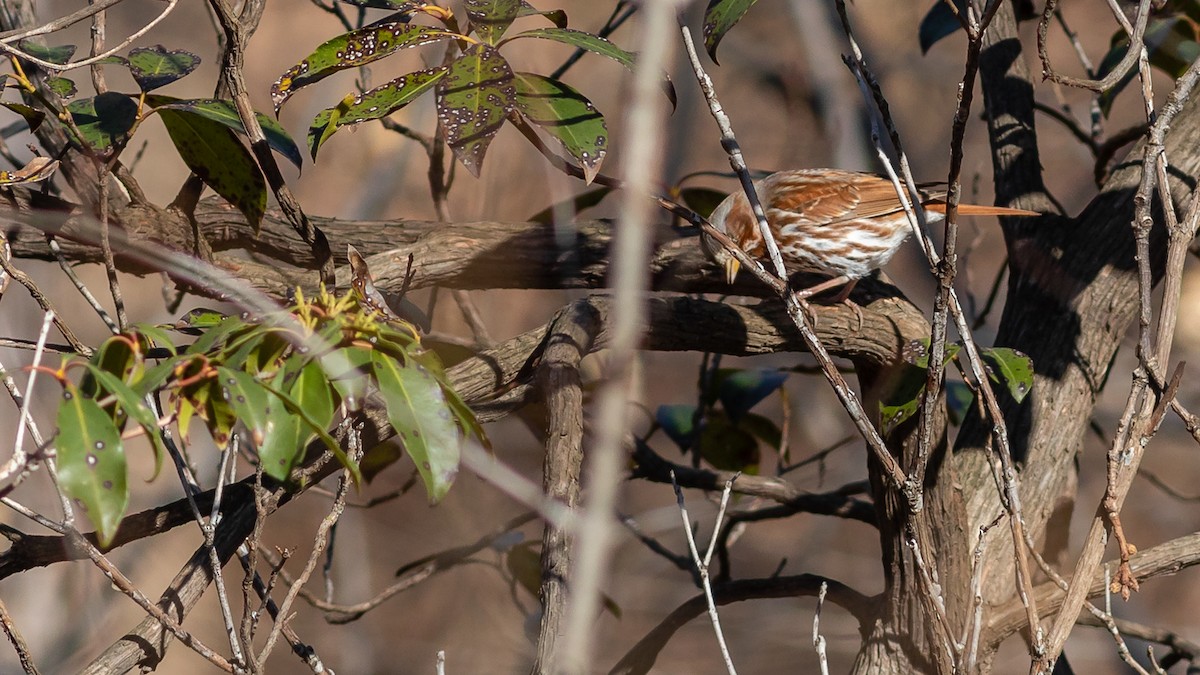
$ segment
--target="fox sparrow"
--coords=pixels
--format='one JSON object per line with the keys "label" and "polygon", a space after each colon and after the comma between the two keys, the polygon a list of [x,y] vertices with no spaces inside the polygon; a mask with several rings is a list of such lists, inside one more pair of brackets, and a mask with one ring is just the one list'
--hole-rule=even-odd
{"label": "fox sparrow", "polygon": [[[800,298],[845,285],[837,299],[844,300],[858,280],[887,263],[912,230],[890,179],[873,174],[832,169],[802,169],[775,173],[754,184],[784,261],[792,272],[809,272],[833,277],[799,293]],[[766,257],[765,243],[745,194],[738,191],[728,197],[711,213],[710,222],[752,257]],[[728,283],[735,281],[740,263],[711,236],[701,233],[701,244],[707,255],[724,269]],[[928,222],[937,222],[945,218],[945,190],[936,190],[937,184],[920,184],[920,202]],[[1037,216],[1036,212],[1012,208],[959,204],[959,215]]]}

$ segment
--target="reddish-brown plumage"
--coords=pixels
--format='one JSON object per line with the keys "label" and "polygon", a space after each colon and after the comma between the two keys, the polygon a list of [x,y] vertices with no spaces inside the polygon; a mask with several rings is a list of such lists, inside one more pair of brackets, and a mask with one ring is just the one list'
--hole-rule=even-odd
{"label": "reddish-brown plumage", "polygon": [[[790,270],[822,274],[833,278],[801,293],[806,296],[844,284],[850,284],[887,263],[912,230],[890,179],[872,174],[829,169],[804,169],[775,173],[754,184],[784,261]],[[765,244],[745,195],[737,191],[724,200],[709,218],[713,226],[728,235],[740,248],[753,257],[766,257]],[[920,185],[921,204],[929,222],[941,221],[945,213],[944,191],[931,190],[936,184]],[[738,262],[711,237],[702,234],[702,245],[712,259],[724,267],[731,282],[738,271]],[[1029,216],[1037,213],[1016,209],[963,204],[959,206],[959,215],[992,215]]]}

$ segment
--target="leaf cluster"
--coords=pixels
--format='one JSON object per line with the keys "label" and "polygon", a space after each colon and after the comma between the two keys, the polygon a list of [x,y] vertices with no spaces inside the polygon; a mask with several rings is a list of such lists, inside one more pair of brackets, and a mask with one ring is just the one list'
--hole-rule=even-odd
{"label": "leaf cluster", "polygon": [[[362,67],[407,49],[438,43],[449,44],[441,64],[407,73],[366,91],[347,94],[340,102],[319,112],[311,122],[307,140],[312,157],[339,128],[389,116],[430,91],[434,92],[440,134],[466,169],[478,176],[488,146],[506,120],[525,128],[536,127],[555,139],[582,170],[588,182],[598,173],[609,146],[605,118],[584,95],[558,79],[535,73],[515,71],[500,50],[512,42],[533,38],[553,41],[598,54],[632,69],[635,56],[600,36],[568,28],[566,14],[560,10],[541,11],[522,0],[465,0],[465,21],[448,8],[423,3],[388,0],[342,0],[360,6],[392,10],[387,17],[328,40],[280,76],[270,90],[276,114],[295,92],[338,72]],[[510,28],[518,19],[538,16],[554,25],[510,33]],[[413,23],[419,17],[438,25]]]}
{"label": "leaf cluster", "polygon": [[[415,327],[364,308],[353,294],[339,297],[323,292],[311,300],[300,297],[283,317],[226,316],[210,310],[193,310],[173,326],[141,325],[106,340],[89,360],[67,359],[54,374],[65,391],[58,415],[57,451],[62,489],[90,515],[102,543],[111,541],[129,500],[124,439],[129,420],[154,444],[156,473],[167,450],[160,429],[173,418],[187,443],[198,420],[218,446],[226,449],[239,431],[265,474],[279,481],[290,480],[309,443],[318,440],[360,481],[365,474],[329,433],[339,408],[346,416],[360,409],[369,391],[377,391],[385,404],[388,419],[423,480],[431,501],[441,500],[454,482],[464,435],[487,441],[472,412],[450,387],[438,357],[423,347]],[[398,457],[383,461],[367,452],[368,480]],[[190,344],[176,346],[177,333],[200,335]],[[76,366],[84,371],[77,384],[66,376]]]}
{"label": "leaf cluster", "polygon": [[782,432],[772,420],[751,410],[770,395],[781,390],[788,374],[775,370],[716,369],[708,385],[704,387],[698,404],[660,405],[655,412],[655,426],[650,433],[660,428],[685,453],[694,452],[716,469],[757,473],[761,462],[760,442],[778,451],[782,446]]}

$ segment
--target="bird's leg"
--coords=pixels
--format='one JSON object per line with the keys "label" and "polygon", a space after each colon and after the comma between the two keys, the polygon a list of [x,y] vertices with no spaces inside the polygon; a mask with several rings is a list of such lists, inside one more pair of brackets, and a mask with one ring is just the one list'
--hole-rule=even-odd
{"label": "bird's leg", "polygon": [[843,275],[822,282],[806,289],[800,290],[796,294],[798,298],[805,299],[825,291],[843,285],[847,286],[845,290],[839,294],[835,302],[843,302],[858,280]]}
{"label": "bird's leg", "polygon": [[843,275],[825,281],[806,289],[796,292],[796,297],[802,300],[825,291],[841,286],[842,288],[829,304],[844,303],[854,310],[857,320],[857,331],[861,331],[864,321],[861,309],[857,304],[849,300],[849,296],[859,280]]}

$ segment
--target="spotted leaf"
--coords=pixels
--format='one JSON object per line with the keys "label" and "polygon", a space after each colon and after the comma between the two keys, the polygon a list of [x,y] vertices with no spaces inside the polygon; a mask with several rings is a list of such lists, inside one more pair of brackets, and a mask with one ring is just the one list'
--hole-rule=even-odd
{"label": "spotted leaf", "polygon": [[523,4],[521,0],[465,0],[466,11],[476,33],[483,42],[495,46],[512,23],[520,14]]}
{"label": "spotted leaf", "polygon": [[448,71],[443,67],[411,72],[364,93],[349,96],[339,105],[322,111],[314,118],[309,130],[308,143],[311,154],[315,160],[319,148],[338,128],[384,117],[400,109],[432,88]]}
{"label": "spotted leaf", "polygon": [[894,371],[879,403],[880,429],[885,436],[891,433],[903,423],[917,414],[925,387],[927,373],[925,369],[906,364]]}
{"label": "spotted leaf", "polygon": [[218,380],[223,400],[230,405],[235,415],[250,435],[251,440],[257,445],[261,445],[265,436],[271,432],[270,407],[273,402],[270,393],[251,375],[241,370],[217,366]]}
{"label": "spotted leaf", "polygon": [[87,365],[90,375],[95,378],[102,387],[106,396],[113,396],[121,411],[137,422],[142,427],[154,451],[155,465],[151,481],[160,471],[167,449],[161,435],[157,417],[144,401],[142,395],[138,393],[124,381],[112,373],[89,362]]}
{"label": "spotted leaf", "polygon": [[200,57],[187,51],[179,50],[168,50],[160,44],[145,48],[135,48],[130,50],[127,62],[131,75],[144,93],[171,83],[193,72],[200,64]]}
{"label": "spotted leaf", "polygon": [[1034,366],[1031,358],[1022,352],[1009,348],[995,347],[982,350],[980,356],[986,362],[989,379],[1006,387],[1015,401],[1020,402],[1027,396],[1034,383]]}
{"label": "spotted leaf", "polygon": [[703,27],[703,34],[706,50],[716,64],[716,51],[719,44],[726,34],[756,2],[756,0],[711,0],[705,12]]}
{"label": "spotted leaf", "polygon": [[296,90],[316,82],[336,72],[364,65],[385,57],[398,50],[423,45],[456,37],[456,33],[436,28],[393,21],[373,25],[338,36],[324,43],[305,59],[288,70],[271,87],[271,96],[277,114],[283,104]]}
{"label": "spotted leaf", "polygon": [[604,117],[585,96],[562,82],[546,77],[530,73],[516,73],[515,78],[517,108],[526,119],[540,127],[559,141],[567,152],[579,162],[584,172],[585,181],[590,184],[597,173],[607,152],[608,134]]}
{"label": "spotted leaf", "polygon": [[372,369],[387,410],[387,416],[422,478],[431,502],[439,502],[450,489],[458,470],[461,449],[459,431],[440,383],[430,372],[411,360],[404,363],[375,351],[372,356]]}
{"label": "spotted leaf", "polygon": [[85,511],[95,526],[98,541],[102,547],[108,546],[112,541],[129,501],[126,460],[120,434],[107,413],[93,400],[82,395],[73,384],[67,384],[57,416],[58,434],[56,439],[59,479],[63,492]]}
{"label": "spotted leaf", "polygon": [[260,227],[267,200],[266,184],[259,167],[250,153],[229,128],[198,113],[180,109],[164,109],[157,111],[181,157],[190,170],[219,195],[239,209],[257,233]]}
{"label": "spotted leaf", "polygon": [[[185,111],[215,122],[243,136],[247,134],[239,114],[231,101],[218,99],[181,99],[160,95],[147,96],[147,103],[159,110],[170,109]],[[302,155],[297,145],[283,126],[277,121],[266,115],[256,112],[255,116],[270,147],[288,159],[299,169],[302,164]]]}
{"label": "spotted leaf", "polygon": [[469,46],[449,67],[448,74],[436,83],[438,115],[448,143],[458,158],[473,175],[478,176],[487,147],[514,106],[515,91],[513,74],[507,61],[493,48],[480,44]]}
{"label": "spotted leaf", "polygon": [[46,86],[57,95],[64,100],[72,98],[78,93],[78,89],[73,81],[67,78],[61,77],[51,77],[46,80]]}
{"label": "spotted leaf", "polygon": [[340,0],[343,2],[356,6],[383,9],[390,10],[394,12],[406,12],[415,11],[427,3],[408,0]]}

